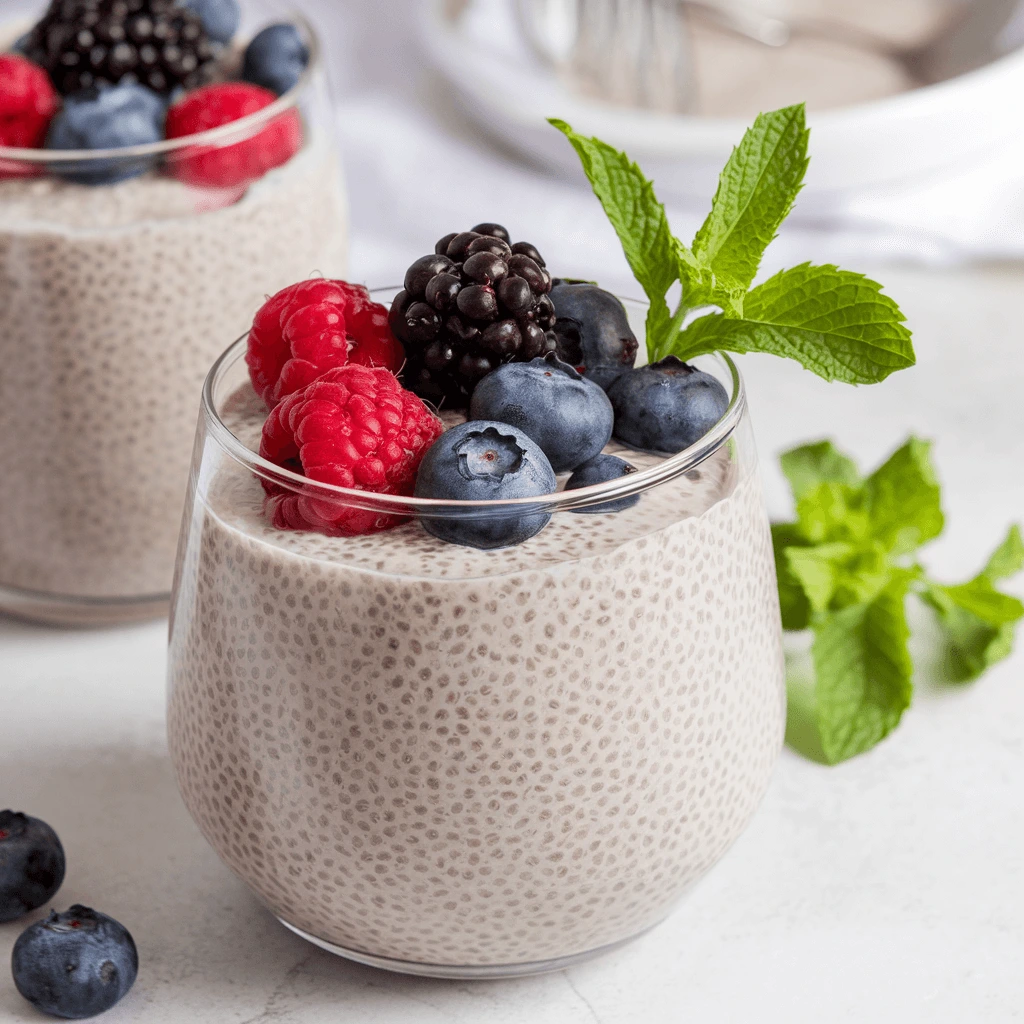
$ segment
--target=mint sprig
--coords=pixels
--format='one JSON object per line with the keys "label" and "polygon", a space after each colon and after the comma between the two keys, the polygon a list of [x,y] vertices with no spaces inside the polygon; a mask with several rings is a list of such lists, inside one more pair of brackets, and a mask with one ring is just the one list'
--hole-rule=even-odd
{"label": "mint sprig", "polygon": [[[563,121],[552,119],[550,123],[564,133],[579,154],[585,173],[620,239],[626,258],[651,303],[646,328],[648,360],[655,361],[672,354],[684,360],[713,351],[764,352],[794,359],[823,378],[856,384],[873,383],[915,363],[911,334],[896,303],[881,293],[881,286],[863,276],[831,266],[805,264],[780,273],[752,289],[764,252],[795,203],[806,173],[808,136],[803,104],[759,115],[724,167],[709,215],[689,247],[671,234],[663,205],[658,201],[651,183],[627,156],[598,139],[581,136]],[[672,311],[665,296],[678,281],[682,295]],[[717,306],[720,312],[710,311],[683,327],[692,311]]]}
{"label": "mint sprig", "polygon": [[872,748],[896,727],[911,701],[913,667],[908,648],[906,597],[914,595],[935,611],[946,646],[944,668],[950,681],[971,681],[1011,652],[1016,624],[1024,615],[1024,604],[995,585],[1024,569],[1024,539],[1015,525],[979,574],[965,584],[949,585],[934,581],[917,559],[917,549],[939,536],[944,526],[940,490],[927,443],[912,437],[872,474],[863,478],[852,460],[827,441],[794,449],[781,457],[782,470],[791,484],[797,512],[796,521],[772,526],[783,626],[790,631],[811,630],[812,687],[793,694],[792,705],[804,719],[801,735],[805,737],[810,719],[815,748],[827,762],[835,764]]}
{"label": "mint sprig", "polygon": [[579,136],[563,121],[551,118],[550,123],[564,133],[577,151],[585,172],[622,243],[625,256],[636,279],[644,290],[650,304],[646,327],[648,350],[657,345],[660,338],[668,336],[672,318],[665,295],[678,278],[675,241],[670,230],[664,207],[655,197],[653,184],[627,156],[598,139]]}

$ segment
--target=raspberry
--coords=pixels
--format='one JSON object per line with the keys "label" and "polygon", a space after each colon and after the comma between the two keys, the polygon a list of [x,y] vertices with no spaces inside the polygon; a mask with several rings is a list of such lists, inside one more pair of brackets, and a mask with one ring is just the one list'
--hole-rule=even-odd
{"label": "raspberry", "polygon": [[387,308],[372,301],[365,287],[341,281],[311,279],[285,288],[269,299],[256,315],[250,332],[246,359],[254,388],[271,409],[284,398],[310,383],[326,371],[350,363],[383,367],[398,373],[404,358],[402,348],[390,331]]}
{"label": "raspberry", "polygon": [[[350,364],[329,370],[314,382],[286,398],[272,410],[263,428],[260,455],[279,466],[298,471],[313,481],[387,495],[412,495],[420,460],[443,431],[441,422],[418,397],[402,388],[394,374],[383,368]],[[403,520],[400,515],[356,508],[312,493],[297,493],[265,479],[266,513],[277,529],[316,530],[330,536],[348,536],[387,530]]]}
{"label": "raspberry", "polygon": [[[23,57],[13,54],[0,54],[0,146],[19,148],[40,148],[44,144],[48,126],[59,105],[59,99],[45,70]],[[28,176],[34,172],[33,167],[0,160],[0,177]]]}
{"label": "raspberry", "polygon": [[[302,128],[298,113],[293,108],[275,118],[254,136],[232,144],[189,147],[176,159],[169,163],[170,173],[189,185],[228,188],[257,180],[270,170],[287,162],[302,146]],[[184,137],[225,125],[262,110],[278,99],[271,91],[247,83],[229,82],[206,86],[188,94],[168,110],[166,125],[167,138]]]}

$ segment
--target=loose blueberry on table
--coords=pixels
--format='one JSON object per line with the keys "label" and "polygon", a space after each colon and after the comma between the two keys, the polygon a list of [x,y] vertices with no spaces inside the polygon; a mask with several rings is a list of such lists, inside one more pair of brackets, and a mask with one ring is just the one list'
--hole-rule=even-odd
{"label": "loose blueberry on table", "polygon": [[64,850],[58,836],[48,824],[36,818],[7,809],[0,812],[0,923],[12,921],[43,905],[53,897],[63,882],[66,867]]}
{"label": "loose blueberry on table", "polygon": [[[52,0],[42,19],[17,44],[18,53],[0,55],[0,145],[67,152],[122,149],[188,136],[230,123],[264,109],[297,84],[309,60],[309,50],[294,24],[272,24],[256,35],[241,55],[243,81],[223,81],[241,48],[232,42],[241,19],[238,0]],[[195,187],[230,188],[246,185],[290,159],[302,146],[302,125],[298,113],[290,108],[249,138],[175,155],[166,162],[166,172]],[[79,185],[112,185],[153,169],[156,156],[127,160],[52,164],[54,172]],[[0,178],[37,174],[32,164],[7,162],[0,166]]]}
{"label": "loose blueberry on table", "polygon": [[62,914],[54,911],[47,918],[32,925],[17,939],[12,952],[12,973],[18,992],[41,1012],[64,1019],[85,1019],[107,1011],[123,998],[135,982],[139,964],[137,950],[131,934],[116,920],[85,906],[74,905]]}

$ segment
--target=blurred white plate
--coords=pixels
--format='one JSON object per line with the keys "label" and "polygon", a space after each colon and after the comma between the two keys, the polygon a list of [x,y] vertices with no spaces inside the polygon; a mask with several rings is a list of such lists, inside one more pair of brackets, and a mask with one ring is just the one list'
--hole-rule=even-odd
{"label": "blurred white plate", "polygon": [[[713,190],[719,171],[747,125],[742,120],[670,115],[609,105],[572,93],[553,71],[534,58],[518,35],[512,15],[502,20],[500,3],[485,3],[480,15],[454,19],[445,14],[452,0],[422,0],[421,31],[430,60],[455,91],[463,106],[481,126],[510,146],[552,168],[576,175],[580,174],[576,155],[560,134],[545,123],[548,116],[558,116],[583,133],[595,135],[630,154],[658,184],[659,192],[683,198],[705,198]],[[824,213],[837,198],[891,183],[903,183],[965,167],[1021,133],[1024,90],[1024,50],[1018,50],[980,69],[945,82],[867,104],[812,114],[813,157],[801,203],[802,214]]]}

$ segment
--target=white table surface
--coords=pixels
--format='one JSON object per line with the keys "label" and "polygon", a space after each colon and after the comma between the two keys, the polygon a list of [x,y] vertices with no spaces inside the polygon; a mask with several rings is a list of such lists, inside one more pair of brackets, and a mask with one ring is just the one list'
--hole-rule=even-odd
{"label": "white table surface", "polygon": [[[276,923],[205,845],[176,796],[162,733],[165,623],[93,633],[45,629],[0,619],[0,803],[46,818],[60,831],[70,869],[57,903],[87,902],[123,920],[137,940],[143,964],[135,990],[104,1019],[112,1024],[570,1024],[815,1024],[1004,1022],[1024,1017],[1024,653],[1020,652],[971,688],[943,689],[919,678],[917,698],[897,733],[874,752],[832,770],[784,752],[765,803],[740,841],[665,924],[619,953],[563,973],[515,982],[459,984],[408,979],[345,963],[302,942]],[[786,515],[789,501],[773,457],[786,446],[828,435],[868,464],[879,461],[911,431],[936,440],[935,456],[945,488],[947,534],[926,553],[932,568],[954,581],[976,571],[1012,519],[1024,520],[1024,319],[1024,266],[942,271],[875,268],[914,326],[920,366],[872,389],[828,386],[790,364],[764,357],[744,358],[772,513]],[[569,183],[554,181],[496,151],[447,109],[417,61],[410,0],[306,1],[327,34],[353,206],[353,278],[389,284],[440,235],[485,219],[504,220],[568,273],[586,271],[610,286],[629,288],[621,254],[591,195]],[[768,262],[831,257],[869,271],[857,254],[878,249],[841,233],[783,238]],[[21,925],[0,926],[0,1022],[40,1021],[15,992],[3,966]],[[672,211],[680,233],[694,223],[691,212]],[[9,0],[16,10],[39,6],[29,0]]]}
{"label": "white table surface", "polygon": [[[621,952],[557,975],[503,983],[447,983],[398,977],[341,961],[285,932],[207,848],[176,797],[162,734],[165,623],[93,633],[54,630],[0,620],[0,803],[41,816],[58,828],[67,849],[70,869],[57,903],[85,902],[121,918],[137,939],[143,965],[134,991],[104,1019],[113,1024],[593,1024],[926,1022],[930,1024],[1015,1021],[1024,1009],[1024,650],[972,687],[942,690],[920,679],[917,699],[896,734],[874,752],[837,768],[827,769],[784,752],[765,803],[740,841],[665,924]],[[867,460],[879,459],[911,429],[934,439],[950,525],[928,556],[936,569],[956,579],[978,567],[1013,515],[1024,514],[1022,379],[1024,331],[1015,308],[1024,289],[1024,271],[949,273],[886,270],[885,278],[916,326],[920,367],[871,390],[827,386],[795,367],[767,358],[745,358],[762,454],[827,432]],[[17,994],[1,969],[0,1021],[29,1023],[40,1019]],[[765,472],[773,512],[787,512],[782,479],[766,457]],[[22,926],[0,926],[0,964]]]}

